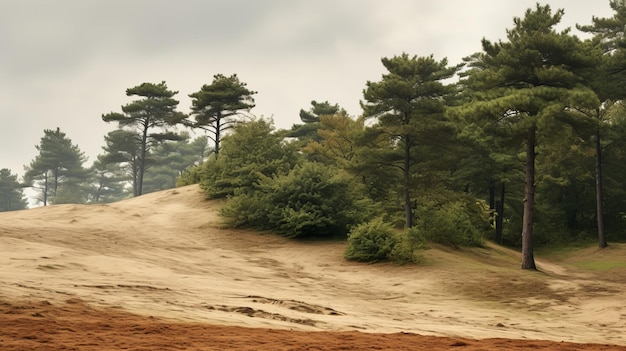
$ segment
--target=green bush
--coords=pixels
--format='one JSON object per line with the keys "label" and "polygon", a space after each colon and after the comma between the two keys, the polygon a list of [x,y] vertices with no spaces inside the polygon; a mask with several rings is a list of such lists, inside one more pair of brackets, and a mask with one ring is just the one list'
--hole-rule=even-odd
{"label": "green bush", "polygon": [[469,201],[459,200],[454,200],[443,204],[432,202],[422,203],[418,209],[418,218],[416,227],[424,236],[429,241],[453,247],[470,246],[482,246],[485,231],[489,229],[488,212],[482,209],[481,203],[469,203]]}
{"label": "green bush", "polygon": [[200,183],[202,179],[202,170],[203,164],[190,167],[183,171],[181,175],[177,178],[176,183],[177,187],[185,186]]}
{"label": "green bush", "polygon": [[417,228],[413,227],[396,234],[398,240],[396,244],[393,248],[390,254],[390,260],[400,264],[413,263],[418,263],[421,259],[420,251],[428,249],[428,245],[426,240]]}
{"label": "green bush", "polygon": [[348,245],[344,253],[345,259],[365,262],[374,262],[389,259],[395,247],[398,243],[398,239],[392,226],[383,222],[382,218],[378,217],[368,222],[356,226],[350,233],[348,237]]}
{"label": "green bush", "polygon": [[291,238],[345,237],[352,226],[366,218],[370,212],[371,204],[356,187],[352,178],[338,169],[313,162],[306,162],[301,166],[297,166],[287,174],[270,177],[261,177],[255,188],[236,192],[221,210],[227,225],[260,229],[271,230]]}

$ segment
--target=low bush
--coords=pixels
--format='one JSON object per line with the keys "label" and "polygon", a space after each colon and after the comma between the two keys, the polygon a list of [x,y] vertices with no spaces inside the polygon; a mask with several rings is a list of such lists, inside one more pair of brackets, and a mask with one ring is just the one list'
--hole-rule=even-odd
{"label": "low bush", "polygon": [[482,246],[485,232],[489,229],[488,215],[488,211],[483,209],[480,203],[472,203],[462,200],[454,200],[443,204],[432,202],[422,203],[418,209],[418,218],[416,227],[424,236],[428,241],[453,247],[472,246]]}
{"label": "low bush", "polygon": [[348,246],[344,253],[344,257],[349,260],[364,262],[374,262],[389,259],[395,247],[398,243],[398,239],[392,226],[386,223],[379,217],[355,227],[350,233],[348,237]]}

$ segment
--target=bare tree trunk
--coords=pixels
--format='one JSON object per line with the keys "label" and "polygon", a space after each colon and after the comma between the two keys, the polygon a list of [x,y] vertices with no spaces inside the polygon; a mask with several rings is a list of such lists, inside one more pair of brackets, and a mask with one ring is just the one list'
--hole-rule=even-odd
{"label": "bare tree trunk", "polygon": [[534,209],[535,175],[535,158],[536,126],[534,125],[530,128],[527,140],[526,159],[525,190],[523,216],[522,241],[522,261],[521,268],[536,270],[533,251],[533,213]]}
{"label": "bare tree trunk", "polygon": [[596,133],[596,141],[595,145],[596,157],[596,162],[595,166],[596,174],[595,180],[596,186],[596,206],[597,226],[599,245],[600,248],[604,248],[607,247],[607,241],[605,232],[604,219],[603,199],[602,172],[602,158],[601,137],[599,127]]}

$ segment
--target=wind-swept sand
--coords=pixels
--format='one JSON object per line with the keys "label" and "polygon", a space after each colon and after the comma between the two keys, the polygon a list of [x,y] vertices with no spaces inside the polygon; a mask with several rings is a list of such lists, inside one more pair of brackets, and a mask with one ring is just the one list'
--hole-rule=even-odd
{"label": "wind-swept sand", "polygon": [[345,242],[296,242],[270,234],[224,229],[219,226],[219,201],[206,201],[196,185],[143,196],[111,205],[64,205],[0,214],[0,350],[40,349],[130,350],[203,350],[236,349],[263,350],[455,349],[474,350],[505,349],[626,350],[626,264],[626,246],[615,245],[603,253],[590,249],[580,252],[590,260],[612,255],[616,261],[614,270],[598,271],[576,269],[566,261],[552,262],[537,260],[541,272],[522,271],[518,268],[519,254],[490,244],[486,248],[460,251],[442,248],[426,251],[423,265],[365,264],[347,262],[342,258]]}

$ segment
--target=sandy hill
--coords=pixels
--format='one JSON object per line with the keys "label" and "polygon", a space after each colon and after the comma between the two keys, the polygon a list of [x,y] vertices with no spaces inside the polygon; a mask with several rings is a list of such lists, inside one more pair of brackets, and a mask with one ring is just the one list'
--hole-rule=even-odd
{"label": "sandy hill", "polygon": [[0,214],[0,300],[23,299],[62,301],[76,297],[94,306],[122,309],[139,314],[215,324],[307,330],[356,330],[366,332],[408,332],[426,335],[451,335],[478,338],[522,338],[626,345],[626,270],[623,258],[626,248],[617,245],[604,252],[587,249],[552,260],[537,260],[541,272],[520,271],[518,252],[490,244],[480,249],[455,250],[435,247],[424,254],[422,265],[362,264],[345,261],[342,257],[345,242],[292,242],[276,235],[220,228],[218,213],[220,202],[206,200],[196,185],[146,195],[117,203],[104,205],[61,205]]}

